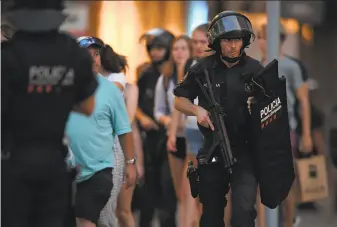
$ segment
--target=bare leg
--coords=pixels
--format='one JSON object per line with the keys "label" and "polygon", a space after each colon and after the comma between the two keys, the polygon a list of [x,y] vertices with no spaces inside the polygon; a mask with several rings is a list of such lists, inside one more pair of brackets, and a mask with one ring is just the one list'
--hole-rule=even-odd
{"label": "bare leg", "polygon": [[132,198],[134,190],[134,187],[127,189],[126,190],[125,185],[123,185],[121,190],[118,196],[117,205],[116,215],[118,219],[120,227],[135,227],[135,221],[131,210],[131,206]]}
{"label": "bare leg", "polygon": [[263,204],[261,203],[260,192],[258,189],[257,198],[256,205],[257,209],[258,221],[258,226],[261,227],[265,227],[265,208]]}
{"label": "bare leg", "polygon": [[[198,207],[199,207],[199,201],[191,196],[190,187],[187,176],[186,175],[187,166],[185,166],[183,181],[185,195],[186,209],[185,216],[186,214],[186,221],[184,226],[189,227],[198,227],[199,224],[200,214]],[[196,157],[188,152],[188,157],[185,161],[191,160],[195,165],[197,162]]]}
{"label": "bare leg", "polygon": [[184,172],[185,165],[185,161],[182,159],[177,158],[170,154],[168,155],[169,159],[169,164],[173,182],[174,187],[178,201],[178,205],[179,207],[178,209],[180,213],[179,214],[179,226],[184,226],[186,217],[185,212],[185,205],[184,188],[182,187],[183,183],[183,179],[185,171]]}
{"label": "bare leg", "polygon": [[284,208],[284,213],[283,217],[284,221],[284,227],[293,227],[293,223],[295,216],[295,204],[296,200],[295,198],[295,194],[294,185],[288,195],[288,196],[285,201],[283,206]]}
{"label": "bare leg", "polygon": [[230,226],[231,220],[231,191],[230,189],[227,195],[227,204],[224,211],[225,212],[224,215],[225,226]]}
{"label": "bare leg", "polygon": [[321,129],[317,129],[312,132],[312,134],[313,142],[315,147],[316,147],[318,154],[324,155],[326,154],[325,150],[326,150],[325,148],[325,144]]}
{"label": "bare leg", "polygon": [[81,218],[76,218],[76,226],[79,227],[96,227],[96,224],[95,224],[88,220]]}

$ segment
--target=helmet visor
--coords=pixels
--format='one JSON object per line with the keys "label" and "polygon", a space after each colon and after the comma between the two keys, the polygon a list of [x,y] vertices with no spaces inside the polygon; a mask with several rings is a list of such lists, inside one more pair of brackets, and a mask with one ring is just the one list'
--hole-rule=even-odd
{"label": "helmet visor", "polygon": [[[209,29],[209,36],[211,43],[213,43],[215,39],[221,37],[219,36],[225,37],[228,33],[229,37],[226,38],[238,38],[238,36],[241,36],[250,34],[254,35],[253,31],[252,26],[249,20],[246,18],[242,16],[235,15],[231,15],[222,18],[215,22]],[[237,36],[235,37],[231,37],[232,35]]]}
{"label": "helmet visor", "polygon": [[164,32],[164,30],[159,28],[156,28],[152,29],[147,32],[140,37],[139,40],[140,43],[144,41],[146,42],[144,43],[150,43],[154,38],[159,36],[163,34]]}

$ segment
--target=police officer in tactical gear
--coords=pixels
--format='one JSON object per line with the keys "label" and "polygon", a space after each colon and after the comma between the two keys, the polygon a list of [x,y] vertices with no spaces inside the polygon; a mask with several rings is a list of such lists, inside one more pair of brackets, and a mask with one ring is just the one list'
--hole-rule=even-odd
{"label": "police officer in tactical gear", "polygon": [[161,64],[168,60],[169,60],[170,54],[171,44],[174,38],[174,35],[168,31],[158,28],[154,28],[149,31],[140,37],[140,41],[144,40],[146,45],[147,51],[151,60],[151,64],[144,68],[141,72],[138,80],[139,92],[139,107],[136,113],[136,117],[140,124],[142,130],[149,131],[155,131],[159,129],[159,126],[155,122],[153,114],[154,104],[154,92],[157,80],[161,74],[160,70]]}
{"label": "police officer in tactical gear", "polygon": [[65,160],[67,149],[63,144],[64,130],[68,116],[72,109],[89,116],[92,112],[94,107],[94,93],[97,87],[97,82],[92,70],[92,60],[87,50],[80,48],[74,39],[67,35],[61,33],[57,30],[67,17],[62,14],[63,0],[37,0],[33,1],[15,0],[6,15],[9,22],[15,27],[16,31],[11,40],[2,42],[1,108],[2,124],[2,132],[5,138],[2,143],[2,167],[2,226],[11,227],[62,227],[69,202],[69,180]]}
{"label": "police officer in tactical gear", "polygon": [[[170,51],[168,51],[170,48],[171,43],[174,38],[174,35],[170,32],[166,30],[159,28],[155,28],[150,30],[141,36],[139,40],[140,42],[144,42],[145,41],[146,48],[149,55],[151,59],[151,63],[154,64],[159,65],[170,58]],[[164,54],[156,54],[150,53],[154,51],[162,52],[166,51],[165,52]]]}
{"label": "police officer in tactical gear", "polygon": [[[190,68],[183,81],[175,88],[174,93],[176,97],[175,107],[184,114],[197,117],[199,129],[203,133],[205,140],[203,148],[198,152],[198,168],[199,180],[198,187],[199,197],[203,207],[200,223],[200,227],[223,227],[224,208],[226,204],[226,195],[231,187],[232,195],[232,214],[231,227],[255,227],[256,212],[254,207],[257,193],[257,180],[254,173],[252,151],[249,132],[249,112],[247,106],[248,95],[245,89],[243,75],[249,73],[255,73],[263,68],[257,60],[246,55],[244,49],[248,47],[255,36],[253,32],[250,20],[242,14],[232,11],[224,11],[215,16],[208,29],[209,41],[209,47],[216,53],[201,60]],[[213,131],[215,126],[209,116],[210,107],[196,80],[201,81],[201,85],[207,88],[208,84],[204,77],[207,69],[215,99],[220,104],[224,111],[223,117],[227,131],[232,151],[237,161],[230,173],[224,166],[219,145],[215,150],[212,161],[201,164],[200,160],[206,155],[213,143]],[[198,106],[192,103],[196,97],[200,98]]]}
{"label": "police officer in tactical gear", "polygon": [[145,43],[148,55],[151,61],[149,64],[149,62],[145,62],[138,66],[136,71],[137,75],[137,79],[141,76],[143,71],[149,66],[152,65],[156,67],[154,68],[160,67],[161,64],[169,59],[170,53],[169,48],[170,50],[170,45],[174,37],[174,35],[170,32],[160,28],[153,28],[145,33],[139,38],[139,42],[141,43]]}
{"label": "police officer in tactical gear", "polygon": [[[175,223],[176,201],[167,159],[166,144],[166,129],[155,121],[154,114],[154,97],[157,81],[161,74],[160,69],[161,65],[170,58],[171,46],[174,36],[171,32],[160,28],[155,28],[150,30],[140,37],[140,41],[145,43],[151,62],[142,69],[139,76],[138,83],[139,91],[138,108],[136,113],[136,117],[139,123],[141,134],[143,135],[144,155],[145,184],[137,187],[134,193],[133,205],[138,206],[140,213],[140,227],[149,227],[154,215],[155,208],[160,206],[159,217],[161,226],[175,227]],[[164,191],[169,192],[165,195],[161,194]]]}

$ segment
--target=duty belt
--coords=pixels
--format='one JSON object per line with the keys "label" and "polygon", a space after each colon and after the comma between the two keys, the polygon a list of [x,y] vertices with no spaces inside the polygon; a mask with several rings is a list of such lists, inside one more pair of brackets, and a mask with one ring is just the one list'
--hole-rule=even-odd
{"label": "duty belt", "polygon": [[220,158],[218,156],[214,156],[211,160],[212,161],[208,161],[207,158],[208,157],[197,157],[198,163],[198,164],[203,165],[207,165],[214,164],[220,162]]}

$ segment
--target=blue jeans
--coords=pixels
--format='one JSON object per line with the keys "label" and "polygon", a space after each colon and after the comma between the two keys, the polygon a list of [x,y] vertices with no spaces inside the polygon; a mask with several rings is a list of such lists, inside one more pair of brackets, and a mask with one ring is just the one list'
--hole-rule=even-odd
{"label": "blue jeans", "polygon": [[190,153],[196,156],[197,155],[199,150],[202,146],[203,142],[203,136],[199,130],[200,129],[192,129],[186,128],[185,133],[186,131],[186,135],[187,151]]}

